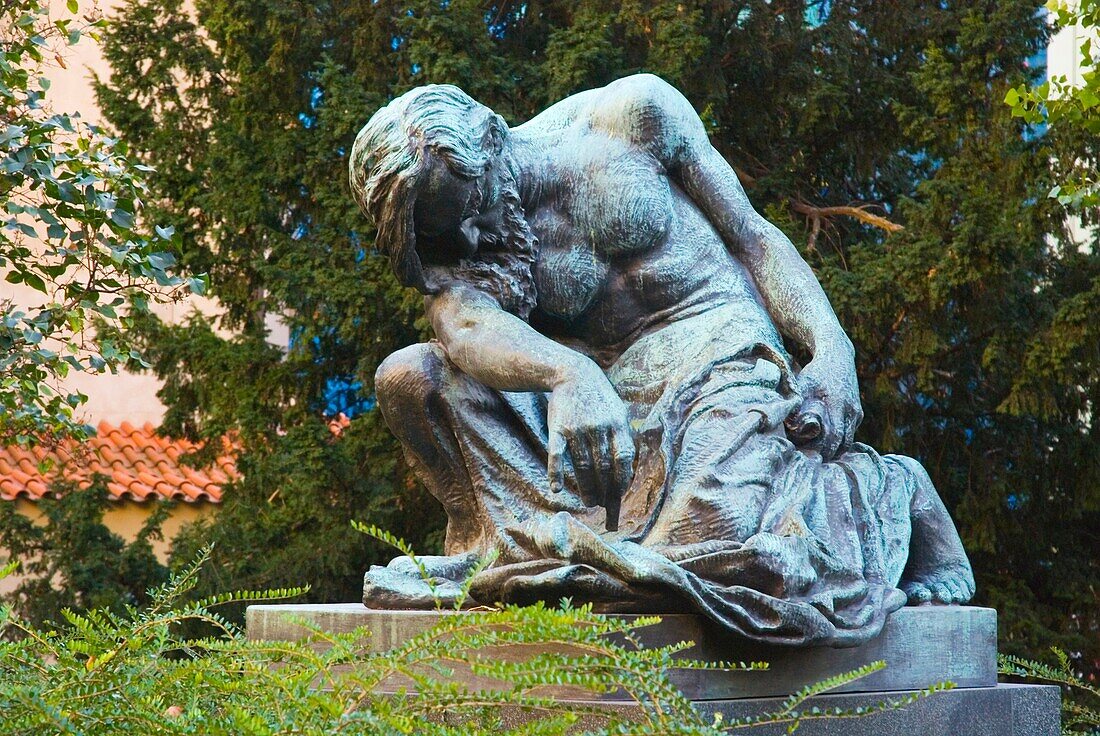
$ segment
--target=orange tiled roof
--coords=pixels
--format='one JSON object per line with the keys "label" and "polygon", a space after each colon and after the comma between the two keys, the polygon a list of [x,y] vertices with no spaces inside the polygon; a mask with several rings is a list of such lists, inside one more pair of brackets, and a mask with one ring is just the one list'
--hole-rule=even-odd
{"label": "orange tiled roof", "polygon": [[[186,440],[175,440],[159,437],[150,423],[138,428],[124,421],[119,427],[101,421],[96,435],[85,444],[65,443],[57,447],[28,449],[15,445],[0,447],[0,499],[11,500],[21,497],[36,500],[51,494],[49,484],[60,476],[83,487],[90,485],[92,475],[97,473],[106,477],[109,496],[112,500],[146,501],[152,499],[170,499],[188,502],[221,502],[223,485],[239,477],[230,448],[209,468],[197,469],[182,465],[180,458],[196,449],[197,445]],[[53,467],[44,474],[39,471],[39,463],[47,458],[53,461]]]}
{"label": "orange tiled roof", "polygon": [[342,411],[328,421],[328,427],[333,436],[338,438],[342,436],[344,431],[350,426],[351,421]]}

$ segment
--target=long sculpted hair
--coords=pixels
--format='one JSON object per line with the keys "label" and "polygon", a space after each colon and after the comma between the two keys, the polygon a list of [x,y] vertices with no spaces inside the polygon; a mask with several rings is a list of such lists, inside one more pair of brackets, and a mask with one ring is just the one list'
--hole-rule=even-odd
{"label": "long sculpted hair", "polygon": [[357,135],[349,161],[352,193],[363,212],[376,224],[376,246],[386,254],[399,281],[426,294],[437,293],[446,277],[466,280],[485,288],[508,309],[527,316],[534,303],[531,269],[537,245],[523,215],[515,181],[504,166],[505,222],[508,228],[504,252],[479,253],[447,269],[446,275],[431,267],[426,268],[416,247],[413,217],[415,200],[433,165],[441,161],[457,177],[475,180],[501,159],[508,128],[501,117],[453,85],[425,85],[405,93],[375,113]]}

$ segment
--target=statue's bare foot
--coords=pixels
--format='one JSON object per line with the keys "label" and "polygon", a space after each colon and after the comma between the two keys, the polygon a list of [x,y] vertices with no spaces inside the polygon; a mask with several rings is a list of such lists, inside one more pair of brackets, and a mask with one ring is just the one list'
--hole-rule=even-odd
{"label": "statue's bare foot", "polygon": [[960,604],[968,602],[974,596],[975,584],[972,569],[955,526],[932,484],[928,481],[920,485],[911,502],[912,531],[908,563],[898,586],[907,594],[909,605],[940,604]]}
{"label": "statue's bare foot", "polygon": [[907,576],[899,586],[907,596],[910,605],[942,604],[962,604],[968,602],[973,596],[975,589],[974,578],[970,567],[967,563],[949,566],[911,577]]}

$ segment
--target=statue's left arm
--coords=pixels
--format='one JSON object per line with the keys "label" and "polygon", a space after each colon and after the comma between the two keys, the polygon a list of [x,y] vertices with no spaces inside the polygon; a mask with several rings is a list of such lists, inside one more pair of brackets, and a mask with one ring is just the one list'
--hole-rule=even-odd
{"label": "statue's left arm", "polygon": [[807,349],[813,357],[797,378],[806,401],[802,411],[812,410],[813,403],[820,402],[823,424],[822,439],[818,447],[828,460],[849,445],[862,418],[854,361],[854,349],[813,272],[781,230],[757,213],[748,199],[732,167],[710,143],[701,121],[689,102],[675,88],[654,76],[640,75],[617,82],[637,87],[623,90],[625,105],[630,108],[636,143],[647,146],[704,213],[753,278],[768,311],[781,331]]}

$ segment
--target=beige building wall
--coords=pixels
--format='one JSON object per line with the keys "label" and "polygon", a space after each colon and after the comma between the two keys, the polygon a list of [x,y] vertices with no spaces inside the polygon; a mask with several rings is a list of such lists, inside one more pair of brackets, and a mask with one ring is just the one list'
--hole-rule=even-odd
{"label": "beige building wall", "polygon": [[[139,503],[129,500],[112,502],[104,516],[104,525],[128,542],[133,541],[144,524],[156,507],[149,503]],[[185,524],[210,516],[216,511],[216,505],[207,503],[195,504],[177,503],[170,516],[162,525],[163,540],[152,540],[153,552],[162,563],[167,562],[171,541]],[[43,522],[44,515],[37,503],[22,498],[13,502],[3,502],[16,504],[16,511],[37,523]],[[14,590],[22,578],[18,573],[0,580],[0,597]],[[0,555],[0,566],[8,563],[6,555]]]}
{"label": "beige building wall", "polygon": [[[127,542],[133,541],[144,524],[157,507],[154,503],[143,503],[127,500],[113,501],[104,516],[104,524]],[[153,540],[152,544],[154,551],[162,561],[166,560],[170,541],[179,532],[183,525],[209,516],[215,508],[215,504],[203,503],[194,504],[177,502],[170,517],[162,525],[164,540]],[[17,511],[37,523],[43,520],[43,513],[37,503],[26,499],[19,499],[15,501]]]}

